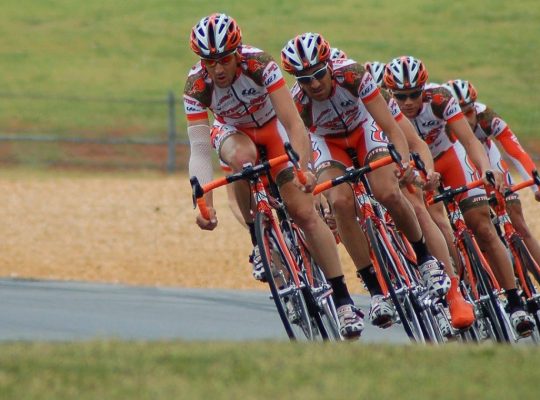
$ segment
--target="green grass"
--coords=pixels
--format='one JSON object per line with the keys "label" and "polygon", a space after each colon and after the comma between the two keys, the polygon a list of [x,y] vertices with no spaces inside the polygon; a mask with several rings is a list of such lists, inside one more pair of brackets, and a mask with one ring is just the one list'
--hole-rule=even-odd
{"label": "green grass", "polygon": [[[165,104],[128,104],[35,99],[31,96],[153,99],[164,100],[169,90],[181,95],[186,74],[196,59],[189,49],[187,40],[191,27],[203,16],[215,11],[227,12],[237,19],[243,30],[245,42],[265,49],[278,58],[283,43],[302,31],[320,31],[336,46],[343,48],[353,58],[362,61],[375,59],[385,61],[402,54],[412,54],[424,60],[434,82],[458,77],[471,80],[478,88],[481,100],[491,105],[507,119],[519,136],[530,141],[537,137],[537,128],[540,124],[540,47],[537,42],[540,35],[540,4],[535,0],[513,2],[494,0],[441,2],[430,0],[412,0],[404,2],[389,0],[344,0],[339,3],[317,0],[250,2],[236,0],[208,1],[132,0],[128,1],[38,0],[29,1],[3,0],[0,16],[0,35],[4,38],[0,53],[0,92],[14,94],[22,97],[0,97],[0,132],[48,132],[94,136],[123,135],[164,137],[167,125]],[[178,108],[178,131],[184,133],[185,127],[181,104]]]}
{"label": "green grass", "polygon": [[405,346],[344,344],[338,345],[317,345],[263,342],[243,344],[168,342],[149,343],[135,342],[48,343],[5,343],[0,345],[0,398],[11,399],[127,399],[284,399],[288,398],[309,399],[458,399],[531,399],[537,396],[540,361],[540,350],[536,348],[516,348],[500,346],[448,346],[441,348]]}
{"label": "green grass", "polygon": [[64,344],[43,344],[13,343],[0,345],[0,398],[11,399],[173,399],[440,399],[531,399],[537,396],[540,365],[540,348],[516,348],[501,346],[448,346],[441,348],[406,346],[344,344],[338,345],[319,345],[264,342],[243,344],[168,342],[149,343],[135,342],[92,342]]}

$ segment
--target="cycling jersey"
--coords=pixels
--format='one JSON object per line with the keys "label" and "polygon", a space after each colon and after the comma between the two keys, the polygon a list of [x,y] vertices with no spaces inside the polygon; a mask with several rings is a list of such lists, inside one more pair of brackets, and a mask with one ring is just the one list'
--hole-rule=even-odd
{"label": "cycling jersey", "polygon": [[434,159],[452,147],[455,140],[447,133],[445,128],[448,123],[464,118],[458,103],[451,94],[451,93],[438,84],[428,84],[424,89],[422,108],[416,117],[411,120],[419,135],[428,145]]}
{"label": "cycling jersey", "polygon": [[310,133],[314,153],[313,157],[314,167],[318,173],[323,169],[338,164],[347,167],[352,165],[350,154],[347,149],[355,149],[359,161],[362,165],[375,155],[386,151],[388,140],[365,106],[380,93],[387,99],[392,116],[398,121],[403,117],[398,105],[386,90],[378,88],[372,76],[367,72],[363,66],[350,59],[332,60],[332,90],[329,98],[322,101],[310,99],[297,83],[292,89],[293,98],[303,120]]}
{"label": "cycling jersey", "polygon": [[279,67],[270,55],[259,49],[249,46],[240,46],[237,51],[241,56],[241,60],[236,77],[231,86],[224,88],[220,88],[212,82],[200,61],[190,70],[184,91],[184,108],[188,121],[194,121],[208,119],[208,109],[212,112],[216,120],[223,124],[247,128],[263,126],[276,115],[268,95],[286,84]]}
{"label": "cycling jersey", "polygon": [[[531,171],[536,169],[534,162],[521,146],[517,138],[505,121],[494,111],[483,103],[475,102],[474,106],[477,114],[477,123],[474,129],[475,136],[485,145],[488,152],[493,144],[490,139],[494,138],[500,143],[520,174],[523,180],[529,180],[532,176]],[[533,190],[537,191],[539,187],[533,186]]]}
{"label": "cycling jersey", "polygon": [[[447,133],[446,124],[464,118],[458,103],[448,90],[437,84],[431,83],[424,86],[423,101],[420,111],[416,117],[410,119],[420,137],[427,143],[433,157],[435,170],[441,174],[441,178],[444,185],[454,187],[464,185],[480,178],[480,174],[468,156],[463,146],[451,134]],[[472,207],[486,204],[487,199],[484,190],[480,188],[475,188],[455,197],[464,212]]]}
{"label": "cycling jersey", "polygon": [[340,134],[346,134],[354,131],[371,117],[364,105],[374,98],[380,91],[371,75],[367,73],[363,66],[350,59],[332,60],[333,71],[332,82],[333,88],[329,98],[322,101],[314,101],[302,91],[301,87],[297,84],[291,89],[293,97],[304,123],[311,133],[320,136]]}

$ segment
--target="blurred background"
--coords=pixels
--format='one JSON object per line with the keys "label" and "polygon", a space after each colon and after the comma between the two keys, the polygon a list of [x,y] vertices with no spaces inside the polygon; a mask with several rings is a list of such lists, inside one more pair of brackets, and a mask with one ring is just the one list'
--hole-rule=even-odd
{"label": "blurred background", "polygon": [[386,62],[399,55],[410,54],[422,59],[428,68],[431,82],[458,78],[471,80],[478,90],[480,101],[492,106],[508,122],[525,146],[534,154],[540,151],[537,139],[540,122],[540,4],[535,0],[513,2],[494,0],[444,2],[425,0],[398,2],[391,0],[344,0],[337,2],[314,0],[270,0],[265,2],[178,0],[93,0],[3,0],[0,9],[0,167],[23,166],[42,169],[151,169],[171,172],[182,170],[187,164],[185,124],[181,97],[187,72],[197,59],[188,46],[189,29],[202,17],[216,11],[227,13],[236,18],[243,31],[244,42],[266,50],[276,58],[287,39],[305,31],[317,31],[358,61],[376,60]]}

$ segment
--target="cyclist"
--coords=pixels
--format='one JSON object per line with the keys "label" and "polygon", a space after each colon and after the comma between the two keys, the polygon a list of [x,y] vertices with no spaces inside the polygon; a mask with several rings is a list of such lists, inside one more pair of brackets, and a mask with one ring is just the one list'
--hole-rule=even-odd
{"label": "cyclist", "polygon": [[[531,171],[537,169],[530,156],[524,151],[515,135],[506,122],[492,109],[484,104],[477,101],[477,90],[470,82],[458,79],[449,81],[444,85],[458,101],[464,115],[476,136],[484,146],[492,168],[502,172],[508,185],[513,185],[513,181],[506,163],[502,158],[500,151],[491,138],[496,139],[513,162],[523,179],[528,181],[532,176]],[[525,221],[520,201],[517,194],[512,194],[507,201],[507,210],[513,225],[517,231],[522,237],[533,258],[540,264],[540,245],[531,233]],[[540,201],[540,189],[535,184],[533,188],[536,201]]]}
{"label": "cyclist", "polygon": [[[402,189],[405,196],[411,203],[425,238],[428,248],[437,259],[443,263],[445,271],[451,280],[450,289],[446,297],[450,315],[450,322],[454,328],[462,329],[471,325],[475,319],[472,305],[464,300],[459,288],[459,278],[456,274],[449,250],[453,250],[448,245],[442,232],[438,225],[441,221],[446,224],[451,232],[449,221],[442,204],[438,204],[427,211],[421,191],[412,194],[407,190]],[[420,139],[409,120],[403,116],[397,104],[388,91],[384,89],[384,84],[383,80],[385,64],[377,61],[363,63],[364,67],[373,77],[377,84],[381,89],[381,93],[387,102],[392,114],[404,133],[410,149],[420,154],[425,163],[428,174],[428,179],[425,189],[434,188],[438,185],[439,174],[434,172],[433,161],[429,148],[425,142]],[[443,334],[448,336],[453,334],[446,317],[442,314],[438,316]]]}
{"label": "cyclist", "polygon": [[[462,329],[471,325],[475,319],[472,305],[464,300],[459,287],[459,278],[454,269],[454,265],[458,263],[457,254],[453,241],[452,229],[442,203],[438,203],[426,209],[425,203],[421,191],[412,194],[407,190],[402,191],[413,206],[420,225],[425,236],[428,247],[437,259],[443,263],[446,272],[451,280],[451,286],[446,298],[449,307],[450,319],[452,326],[458,329]],[[394,117],[404,132],[411,150],[419,154],[424,162],[428,176],[424,189],[429,190],[435,189],[438,185],[440,174],[434,171],[433,159],[428,146],[418,135],[409,120],[405,118],[395,100],[385,87],[383,78],[386,64],[376,61],[364,63],[365,68],[371,73],[385,98]],[[439,315],[440,326],[446,336],[453,334],[444,316]],[[449,232],[450,236],[446,237],[443,232]]]}
{"label": "cyclist", "polygon": [[[190,70],[184,90],[184,106],[186,114],[191,151],[189,165],[190,174],[196,176],[202,184],[212,180],[211,148],[215,148],[220,159],[235,172],[240,171],[246,163],[256,164],[258,157],[257,145],[266,147],[267,158],[272,158],[284,154],[283,143],[288,139],[300,156],[300,167],[306,172],[307,184],[303,186],[295,179],[291,168],[286,164],[271,171],[291,216],[303,231],[315,258],[324,270],[326,276],[332,287],[339,317],[341,333],[348,338],[359,337],[363,328],[363,315],[354,305],[345,282],[332,232],[315,212],[312,190],[315,182],[313,174],[306,169],[311,156],[311,149],[308,136],[293,102],[279,67],[269,54],[259,49],[242,44],[241,30],[236,21],[228,15],[216,13],[203,18],[191,29],[190,47],[201,60]],[[254,248],[251,259],[255,277],[261,280],[263,273],[259,250],[256,245],[249,187],[246,182],[236,182],[234,187],[237,201],[249,231]],[[201,229],[213,230],[218,222],[213,205],[211,192],[204,197],[209,206],[210,220],[197,215],[196,222]],[[208,110],[212,112],[215,120],[210,128]]]}
{"label": "cyclist", "polygon": [[[379,127],[379,124],[405,160],[409,158],[409,148],[400,128],[396,123],[370,74],[360,64],[348,59],[330,59],[330,45],[320,34],[308,32],[291,39],[282,49],[281,58],[284,69],[296,77],[297,83],[292,90],[294,99],[302,117],[311,134],[312,144],[315,153],[314,166],[319,182],[340,176],[345,169],[353,164],[353,156],[362,164],[388,154],[387,147],[388,141]],[[386,166],[371,172],[368,177],[371,188],[376,198],[388,209],[399,228],[410,241],[416,253],[422,275],[431,291],[442,297],[448,290],[449,280],[436,259],[430,254],[411,205],[400,191],[394,166]],[[355,202],[352,191],[345,184],[333,188],[325,193],[333,210],[341,240],[344,244],[371,295],[370,321],[375,325],[386,327],[392,323],[394,309],[383,297],[371,263],[366,239],[356,220]],[[410,173],[410,166],[406,162],[403,167]],[[356,154],[350,153],[348,149],[353,149]]]}
{"label": "cyclist", "polygon": [[[504,182],[501,172],[492,169],[480,142],[476,138],[465,120],[457,102],[447,90],[439,85],[426,85],[428,73],[422,61],[410,56],[403,56],[394,59],[385,66],[384,83],[391,91],[401,110],[411,121],[422,139],[428,144],[435,162],[435,170],[440,173],[445,185],[455,187],[465,184],[478,177],[480,172],[487,185],[486,172],[491,171],[495,177],[497,190],[504,189]],[[530,335],[534,326],[531,316],[525,312],[516,288],[510,261],[490,219],[485,189],[474,189],[456,198],[459,202],[466,222],[475,235],[481,248],[486,254],[500,284],[505,290],[510,308],[511,323],[518,334],[522,336]],[[457,140],[452,140],[445,132],[446,125],[454,133]]]}

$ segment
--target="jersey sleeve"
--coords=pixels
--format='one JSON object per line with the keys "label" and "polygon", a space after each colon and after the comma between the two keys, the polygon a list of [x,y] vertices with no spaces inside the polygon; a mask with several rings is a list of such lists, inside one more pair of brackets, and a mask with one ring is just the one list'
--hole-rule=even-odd
{"label": "jersey sleeve", "polygon": [[[532,170],[536,169],[536,167],[530,156],[525,151],[520,144],[517,138],[508,126],[495,137],[499,142],[513,163],[523,179],[528,181],[532,176]],[[535,187],[535,191],[537,191],[538,187]]]}
{"label": "jersey sleeve", "polygon": [[339,84],[350,92],[355,96],[359,97],[364,104],[369,102],[378,95],[380,91],[375,81],[369,72],[361,65],[355,62],[351,62],[351,60],[345,60],[349,62],[334,71],[334,78],[337,82]]}
{"label": "jersey sleeve", "polygon": [[430,95],[431,99],[431,104],[433,112],[438,118],[442,119],[448,123],[451,123],[460,119],[464,117],[458,102],[451,94],[448,90],[442,87],[438,87],[433,89]]}
{"label": "jersey sleeve", "polygon": [[387,90],[383,89],[380,90],[380,91],[388,105],[388,107],[392,115],[396,122],[399,122],[404,116],[399,106],[396,101],[390,94]]}
{"label": "jersey sleeve", "polygon": [[242,63],[245,74],[249,76],[258,84],[265,87],[269,93],[271,93],[285,85],[286,83],[281,70],[271,55],[259,49],[247,46],[242,46],[242,51],[243,61]]}
{"label": "jersey sleeve", "polygon": [[202,75],[202,70],[196,66],[191,70],[186,82],[184,90],[183,99],[184,109],[187,120],[191,122],[195,121],[208,119],[208,107],[210,104],[210,92],[207,84]]}

